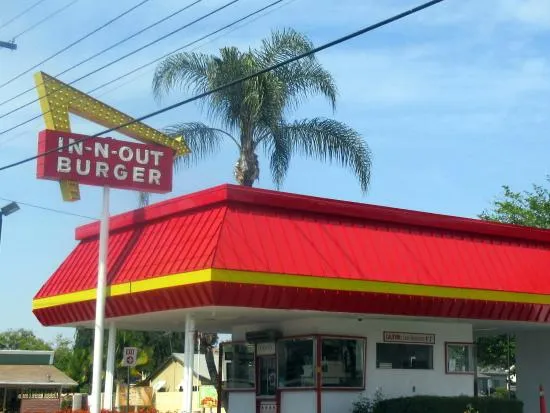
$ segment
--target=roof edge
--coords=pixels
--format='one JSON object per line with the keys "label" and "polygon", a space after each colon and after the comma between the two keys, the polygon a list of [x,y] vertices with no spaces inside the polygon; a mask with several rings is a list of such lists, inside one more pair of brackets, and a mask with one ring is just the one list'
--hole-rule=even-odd
{"label": "roof edge", "polygon": [[[157,203],[148,206],[110,217],[109,230],[114,231],[128,227],[141,224],[153,220],[162,218],[182,212],[188,211],[207,206],[212,206],[221,203],[228,199],[227,195],[230,185],[222,185],[214,187]],[[76,228],[75,235],[75,240],[82,240],[99,236],[99,220]]]}
{"label": "roof edge", "polygon": [[19,350],[3,349],[1,350],[0,351],[0,355],[5,354],[27,355],[52,355],[56,352],[53,350]]}
{"label": "roof edge", "polygon": [[[550,243],[550,230],[485,221],[478,219],[461,217],[383,206],[269,190],[226,184],[175,198],[115,216],[111,217],[110,230],[112,231],[183,212],[187,212],[198,208],[225,203],[247,204],[266,208],[351,218],[379,222],[444,230],[520,240]],[[76,228],[76,239],[81,240],[99,236],[99,222],[95,222]]]}

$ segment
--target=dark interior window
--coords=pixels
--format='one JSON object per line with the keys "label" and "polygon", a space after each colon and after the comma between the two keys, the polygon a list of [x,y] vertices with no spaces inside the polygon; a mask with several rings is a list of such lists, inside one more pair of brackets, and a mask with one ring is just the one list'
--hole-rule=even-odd
{"label": "dark interior window", "polygon": [[386,343],[377,343],[377,368],[398,369],[433,369],[433,346],[429,345],[404,344]]}

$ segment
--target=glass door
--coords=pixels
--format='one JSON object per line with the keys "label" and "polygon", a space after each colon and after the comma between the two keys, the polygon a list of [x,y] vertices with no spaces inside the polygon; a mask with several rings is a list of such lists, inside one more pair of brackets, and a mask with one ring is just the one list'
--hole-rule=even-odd
{"label": "glass door", "polygon": [[273,354],[269,356],[261,356],[257,357],[258,374],[257,387],[257,396],[260,398],[274,398],[276,395],[276,385],[277,381],[276,372],[277,372],[276,365],[276,358]]}

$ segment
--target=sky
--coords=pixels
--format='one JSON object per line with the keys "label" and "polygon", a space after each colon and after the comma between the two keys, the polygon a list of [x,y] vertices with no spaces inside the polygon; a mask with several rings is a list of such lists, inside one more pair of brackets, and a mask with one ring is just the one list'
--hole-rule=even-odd
{"label": "sky", "polygon": [[[519,191],[529,189],[533,183],[543,183],[548,172],[550,114],[550,3],[546,0],[447,0],[439,5],[320,53],[317,57],[334,76],[339,92],[336,111],[318,97],[303,104],[289,119],[319,116],[336,118],[359,131],[373,152],[372,180],[368,194],[363,195],[355,178],[348,170],[294,157],[283,191],[475,218],[499,196],[503,184]],[[31,312],[32,297],[76,245],[73,230],[91,219],[62,214],[22,205],[20,211],[4,219],[0,249],[0,329],[27,328],[49,341],[59,333],[72,337],[72,329],[42,328]],[[286,0],[263,15],[185,50],[215,54],[223,46],[254,47],[274,29],[293,28],[306,34],[318,46],[421,3],[407,0]],[[0,84],[23,72],[136,4],[138,0],[79,0],[64,11],[16,39],[18,50],[0,49]],[[54,76],[78,62],[188,4],[180,0],[152,0],[0,90],[0,102],[34,86],[32,75],[38,69]],[[82,199],[75,203],[63,203],[56,182],[36,180],[36,162],[32,162],[0,172],[0,206],[12,200],[94,218],[101,213],[101,188],[81,186]],[[269,3],[269,0],[242,0],[188,28],[72,85],[86,91],[209,33]],[[155,64],[92,94],[96,97],[135,118],[190,96],[179,89],[161,101],[155,100],[150,89]],[[183,13],[59,77],[67,83],[186,24],[228,2],[224,0],[203,0]],[[176,175],[172,194],[153,197],[153,202],[233,181],[232,169],[238,153],[229,141],[218,154]],[[41,118],[8,133],[2,131],[41,113],[37,102],[0,119],[0,166],[36,154],[38,132],[45,127]],[[0,40],[7,41],[71,0],[53,0],[43,3],[0,30]],[[210,121],[193,103],[150,119],[146,123],[156,128],[187,121]],[[112,191],[111,210],[114,215],[137,207],[137,193],[117,189]],[[0,26],[32,4],[35,0],[3,1]],[[85,134],[99,132],[102,127],[72,116],[72,131]],[[274,189],[264,157],[260,153],[261,173],[257,187]],[[34,90],[0,108],[0,115],[36,98]]]}

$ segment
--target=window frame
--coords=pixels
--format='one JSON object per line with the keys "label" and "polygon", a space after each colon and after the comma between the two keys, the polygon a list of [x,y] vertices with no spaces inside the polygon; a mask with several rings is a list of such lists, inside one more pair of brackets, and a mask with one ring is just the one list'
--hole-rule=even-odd
{"label": "window frame", "polygon": [[[435,366],[435,348],[436,344],[411,343],[392,342],[378,341],[376,343],[375,354],[375,358],[376,370],[389,370],[412,371],[436,371]],[[379,367],[378,352],[378,344],[385,345],[395,345],[414,346],[431,347],[431,368],[405,368],[401,367],[397,368],[389,368],[383,368]]]}
{"label": "window frame", "polygon": [[[227,384],[227,366],[225,369],[226,373],[225,382],[222,375],[222,391],[241,392],[256,392],[257,387],[256,366],[256,347],[257,346],[253,345],[253,358],[252,358],[254,365],[254,386],[250,388],[239,388],[229,387]],[[233,345],[242,345],[247,346],[253,344],[245,341],[240,340],[236,341],[224,342],[220,344],[222,352],[222,363],[225,362],[225,351],[222,347]],[[219,370],[225,366],[218,366]]]}
{"label": "window frame", "polygon": [[[471,342],[446,341],[444,344],[445,346],[444,356],[445,370],[445,374],[450,375],[469,375],[474,376],[476,373],[476,365],[477,367],[476,358],[476,347],[475,343]],[[472,371],[449,371],[449,346],[451,345],[462,346],[466,346],[471,348],[472,362]]]}
{"label": "window frame", "polygon": [[[364,390],[366,389],[367,375],[367,338],[358,336],[332,335],[322,334],[324,335],[318,335],[318,367],[320,372],[319,377],[318,389],[324,392],[327,391],[351,391]],[[322,349],[323,339],[334,340],[348,340],[363,341],[363,355],[362,384],[359,386],[327,386],[323,385],[322,358]]]}
{"label": "window frame", "polygon": [[[285,337],[276,340],[276,349],[277,371],[277,391],[291,391],[314,390],[318,388],[318,377],[317,366],[318,368],[319,336],[317,335],[311,334],[302,335]],[[312,362],[313,374],[313,385],[309,386],[292,387],[280,386],[279,381],[280,376],[279,355],[278,347],[279,343],[286,341],[290,341],[293,340],[311,340],[313,348],[313,358]]]}

